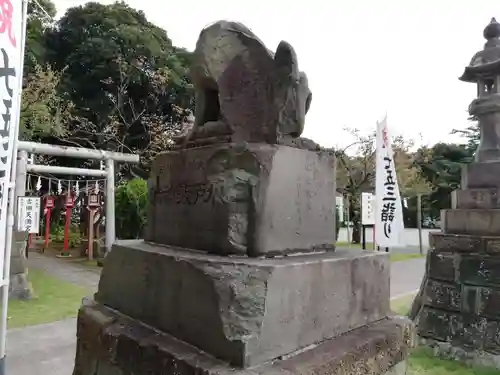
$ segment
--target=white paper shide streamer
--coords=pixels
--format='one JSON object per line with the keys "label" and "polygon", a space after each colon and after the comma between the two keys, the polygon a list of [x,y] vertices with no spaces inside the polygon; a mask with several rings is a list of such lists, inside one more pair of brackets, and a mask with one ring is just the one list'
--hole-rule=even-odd
{"label": "white paper shide streamer", "polygon": [[403,212],[402,202],[399,189],[392,147],[387,126],[387,116],[383,121],[377,124],[376,147],[376,198],[375,237],[376,245],[383,247],[394,247],[403,246],[403,235],[404,231]]}

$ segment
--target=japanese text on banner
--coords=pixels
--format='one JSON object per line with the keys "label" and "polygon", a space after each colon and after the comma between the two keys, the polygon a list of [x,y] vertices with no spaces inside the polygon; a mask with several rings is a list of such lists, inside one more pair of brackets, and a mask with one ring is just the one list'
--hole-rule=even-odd
{"label": "japanese text on banner", "polygon": [[5,236],[8,196],[8,188],[10,179],[13,143],[16,136],[15,125],[19,122],[20,90],[20,78],[22,74],[21,57],[22,50],[21,46],[22,20],[22,2],[11,0],[0,0],[0,111],[1,115],[0,126],[0,136],[1,140],[0,153],[0,248],[5,242]]}
{"label": "japanese text on banner", "polygon": [[387,127],[387,119],[384,119],[377,127],[376,171],[376,206],[375,239],[377,245],[381,247],[388,247],[403,246],[402,240],[404,229],[402,201],[400,195],[392,149]]}

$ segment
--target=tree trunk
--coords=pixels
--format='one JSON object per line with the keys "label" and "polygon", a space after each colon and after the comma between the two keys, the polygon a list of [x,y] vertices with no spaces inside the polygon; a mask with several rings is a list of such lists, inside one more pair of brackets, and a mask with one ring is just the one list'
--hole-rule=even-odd
{"label": "tree trunk", "polygon": [[361,243],[361,216],[360,197],[360,193],[356,191],[349,192],[349,199],[350,205],[349,203],[350,214],[351,220],[353,224],[352,239],[352,243],[357,244]]}

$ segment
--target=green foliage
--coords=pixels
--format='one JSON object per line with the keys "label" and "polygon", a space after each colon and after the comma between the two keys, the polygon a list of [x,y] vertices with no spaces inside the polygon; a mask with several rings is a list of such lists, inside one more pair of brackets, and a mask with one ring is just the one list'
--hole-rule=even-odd
{"label": "green foliage", "polygon": [[44,64],[46,61],[47,53],[45,33],[52,25],[52,18],[56,16],[56,8],[54,4],[51,0],[38,0],[38,2],[46,11],[50,17],[45,14],[36,3],[32,1],[28,3],[28,20],[26,36],[27,41],[26,45],[25,60],[25,73],[31,73],[37,64]]}
{"label": "green foliage", "polygon": [[467,142],[466,147],[469,152],[473,154],[477,148],[480,140],[480,132],[477,120],[473,125],[471,125],[464,130],[453,129],[452,134],[457,134],[466,139]]}
{"label": "green foliage", "polygon": [[[192,86],[188,77],[188,68],[192,54],[184,49],[173,46],[165,30],[149,22],[143,12],[135,10],[123,2],[106,5],[95,2],[90,2],[84,5],[70,8],[55,24],[34,4],[30,3],[27,47],[25,60],[27,65],[23,96],[24,113],[22,127],[22,138],[48,143],[102,149],[113,151],[137,153],[141,156],[141,166],[136,169],[123,164],[120,171],[123,177],[147,174],[150,162],[156,153],[170,147],[171,132],[177,132],[194,103]],[[87,161],[52,158],[56,164],[73,167],[91,167]],[[52,16],[57,12],[51,0],[41,0],[41,4]]]}
{"label": "green foliage", "polygon": [[148,191],[146,181],[138,177],[120,185],[116,190],[116,227],[117,237],[123,239],[132,239],[141,238],[143,230],[146,224],[146,215]]}
{"label": "green foliage", "polygon": [[423,210],[429,216],[433,218],[440,218],[440,209],[451,208],[451,192],[460,188],[462,164],[470,162],[474,151],[469,145],[439,143],[430,148],[424,147],[418,150],[417,155],[416,162],[419,166],[422,175],[433,187],[433,192],[423,199]]}
{"label": "green foliage", "polygon": [[73,104],[57,93],[58,86],[61,78],[61,73],[53,70],[50,66],[35,65],[25,78],[24,83],[20,115],[20,137],[25,140],[42,139],[49,136],[64,137],[66,133],[66,126],[68,122],[73,120],[72,113]]}
{"label": "green foliage", "polygon": [[[70,225],[68,235],[68,242],[69,248],[74,248],[82,243],[82,234],[81,234],[78,226],[74,225]],[[61,226],[57,226],[51,230],[51,237],[50,237],[53,242],[60,243],[64,243],[65,231],[65,227],[60,225]]]}

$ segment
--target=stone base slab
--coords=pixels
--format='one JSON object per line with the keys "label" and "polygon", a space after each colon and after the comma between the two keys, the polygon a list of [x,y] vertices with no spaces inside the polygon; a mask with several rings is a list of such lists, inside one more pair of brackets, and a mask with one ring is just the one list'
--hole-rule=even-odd
{"label": "stone base slab", "polygon": [[306,374],[329,375],[404,375],[406,371],[406,360],[409,350],[413,344],[413,324],[406,318],[392,317],[353,331],[334,339],[328,340],[287,357],[280,358],[250,369],[237,369],[169,335],[155,330],[116,311],[90,301],[85,301],[78,315],[77,350],[73,375],[159,375],[166,374],[189,375],[194,374],[217,375],[271,375]]}
{"label": "stone base slab", "polygon": [[431,248],[437,252],[476,253],[494,255],[500,255],[500,236],[485,236],[461,234],[446,234],[438,232],[429,233],[429,243]]}
{"label": "stone base slab", "polygon": [[500,234],[500,209],[446,209],[441,211],[441,226],[445,234],[462,234],[486,236],[495,236]]}
{"label": "stone base slab", "polygon": [[498,189],[494,188],[486,188],[482,189],[455,190],[452,193],[453,196],[452,201],[457,202],[454,208],[463,209],[492,209],[500,208],[500,202],[499,198]]}
{"label": "stone base slab", "polygon": [[387,253],[342,251],[267,259],[240,257],[224,257],[168,247],[154,246],[133,240],[118,242],[106,258],[96,297],[97,301],[176,337],[236,366],[247,367],[287,354],[384,318],[389,314],[389,289],[390,265]]}
{"label": "stone base slab", "polygon": [[462,176],[461,187],[466,190],[469,189],[500,188],[500,161],[496,162],[475,162],[463,165],[462,170]]}

